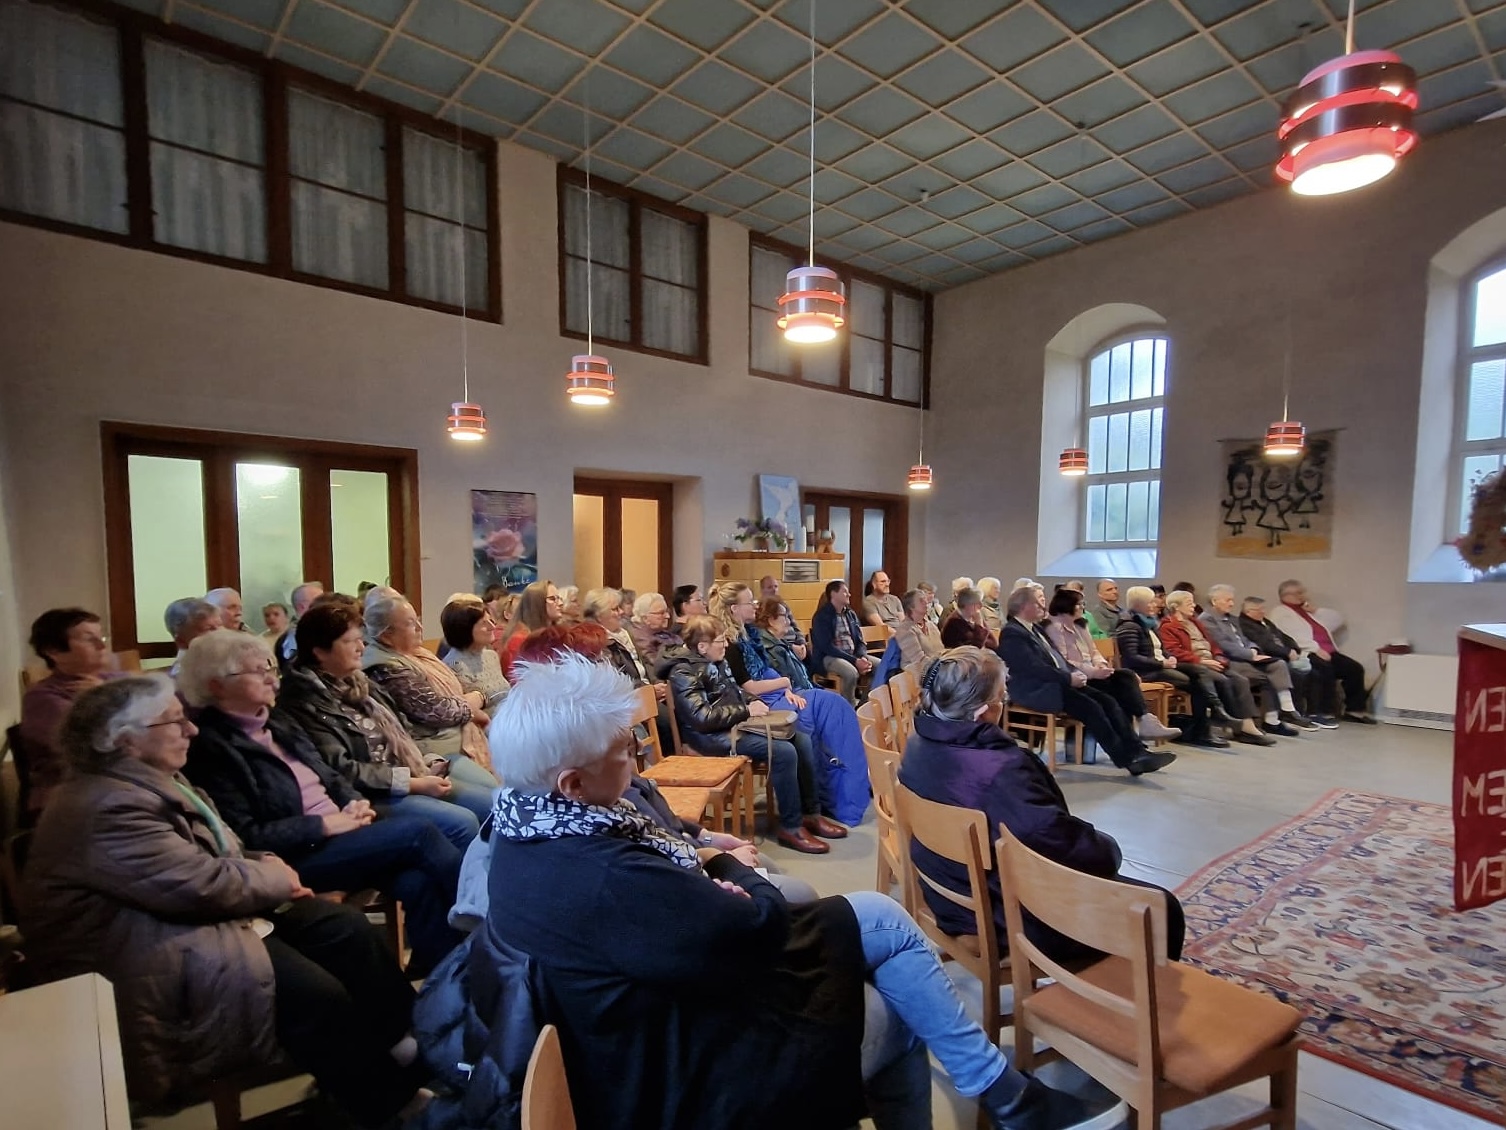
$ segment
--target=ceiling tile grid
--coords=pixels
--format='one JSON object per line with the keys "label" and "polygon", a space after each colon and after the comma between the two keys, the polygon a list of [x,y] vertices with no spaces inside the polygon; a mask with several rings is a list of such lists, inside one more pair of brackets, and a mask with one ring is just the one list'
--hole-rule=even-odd
{"label": "ceiling tile grid", "polygon": [[[814,0],[817,252],[928,290],[945,288],[1231,199],[1270,185],[1280,103],[1307,70],[1342,52],[1344,0]],[[653,194],[801,244],[810,184],[811,0],[129,0],[129,5],[442,118],[535,148],[578,167],[589,153],[598,171]],[[1418,125],[1424,133],[1454,128],[1506,107],[1506,0],[1374,0],[1358,6],[1357,45],[1394,50],[1420,72]]]}

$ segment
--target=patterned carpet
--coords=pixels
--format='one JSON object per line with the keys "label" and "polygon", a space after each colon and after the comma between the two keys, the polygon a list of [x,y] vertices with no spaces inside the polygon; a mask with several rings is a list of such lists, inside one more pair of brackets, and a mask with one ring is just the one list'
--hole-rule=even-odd
{"label": "patterned carpet", "polygon": [[1460,915],[1452,911],[1452,827],[1446,807],[1337,789],[1301,815],[1202,869],[1177,891],[1186,908],[1189,940],[1184,959],[1215,974],[1273,993],[1306,1013],[1302,1029],[1306,1050],[1499,1124],[1506,1101],[1506,902]]}

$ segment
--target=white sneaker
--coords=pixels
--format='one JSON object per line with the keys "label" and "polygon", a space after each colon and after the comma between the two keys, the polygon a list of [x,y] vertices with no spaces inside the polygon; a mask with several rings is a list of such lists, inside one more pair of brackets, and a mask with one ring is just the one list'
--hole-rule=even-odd
{"label": "white sneaker", "polygon": [[1157,740],[1175,740],[1183,734],[1180,729],[1163,725],[1154,714],[1144,714],[1139,721],[1139,733],[1142,739]]}

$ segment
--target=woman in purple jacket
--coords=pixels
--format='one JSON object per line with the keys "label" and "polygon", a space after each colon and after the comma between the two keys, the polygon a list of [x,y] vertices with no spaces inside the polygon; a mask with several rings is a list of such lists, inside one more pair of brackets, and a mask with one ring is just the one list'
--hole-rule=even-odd
{"label": "woman in purple jacket", "polygon": [[[900,767],[899,781],[921,797],[939,803],[984,811],[990,828],[1003,824],[1028,847],[1055,861],[1086,873],[1163,891],[1167,908],[1168,956],[1174,960],[1180,957],[1185,930],[1182,908],[1170,891],[1117,874],[1123,857],[1114,839],[1071,813],[1055,779],[1034,754],[1018,746],[1000,726],[1006,700],[1004,663],[994,653],[974,646],[948,650],[928,667],[922,680],[921,706]],[[1100,956],[1092,949],[1045,926],[1026,912],[1025,928],[1032,941],[1057,962],[1079,961]],[[911,860],[924,874],[961,895],[969,892],[965,866],[943,859],[914,841]],[[960,935],[976,931],[971,914],[922,885],[927,903],[944,932]],[[996,859],[987,879],[1002,954],[1008,947]]]}

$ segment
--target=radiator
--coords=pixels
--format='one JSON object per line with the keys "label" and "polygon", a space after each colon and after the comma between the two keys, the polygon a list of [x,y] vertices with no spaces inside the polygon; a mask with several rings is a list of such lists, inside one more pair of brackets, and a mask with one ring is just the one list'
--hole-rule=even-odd
{"label": "radiator", "polygon": [[1381,722],[1437,729],[1454,730],[1458,669],[1458,656],[1405,654],[1391,656],[1376,696],[1375,715]]}

